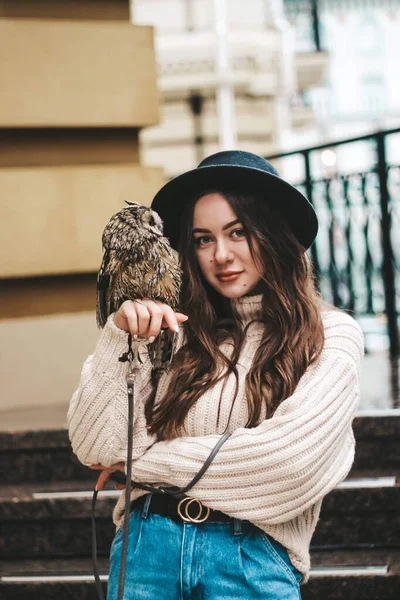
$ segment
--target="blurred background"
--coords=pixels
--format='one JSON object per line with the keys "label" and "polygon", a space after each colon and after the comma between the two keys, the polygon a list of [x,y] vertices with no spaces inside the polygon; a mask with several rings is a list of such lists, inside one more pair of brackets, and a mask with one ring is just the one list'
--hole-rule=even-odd
{"label": "blurred background", "polygon": [[399,378],[400,212],[400,0],[219,0],[0,0],[0,77],[3,96],[0,105],[0,191],[2,210],[0,245],[0,377],[2,385],[0,429],[65,427],[68,402],[77,384],[83,360],[92,352],[98,337],[94,314],[96,273],[101,261],[101,232],[111,216],[128,200],[149,204],[163,181],[197,165],[209,153],[236,147],[269,157],[284,177],[301,189],[313,203],[320,219],[320,232],[311,252],[323,297],[356,317],[365,332],[367,354],[363,365],[361,412],[399,408]]}
{"label": "blurred background", "polygon": [[[305,600],[398,600],[400,585],[400,417],[399,380],[400,223],[400,0],[95,0],[0,0],[0,378],[2,389],[0,404],[0,598],[9,599],[95,600],[97,596],[93,582],[91,501],[96,473],[80,464],[72,452],[66,428],[66,411],[85,359],[93,350],[99,335],[95,320],[96,276],[102,259],[101,234],[110,217],[129,200],[150,204],[154,195],[167,179],[196,166],[205,156],[218,150],[240,148],[269,157],[283,176],[307,195],[318,214],[321,229],[310,252],[322,297],[353,315],[365,333],[366,350],[361,377],[361,403],[353,427],[356,443],[355,461],[346,480],[326,496],[311,544],[311,579],[300,591]],[[98,563],[104,592],[108,575],[110,545],[116,531],[110,517],[119,491],[109,489],[100,493],[96,510]]]}

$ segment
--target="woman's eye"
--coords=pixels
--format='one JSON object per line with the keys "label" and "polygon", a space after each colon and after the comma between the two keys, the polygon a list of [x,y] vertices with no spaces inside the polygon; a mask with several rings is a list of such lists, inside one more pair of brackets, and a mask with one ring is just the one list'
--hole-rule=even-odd
{"label": "woman's eye", "polygon": [[239,238],[246,237],[246,233],[244,229],[237,229],[233,231],[232,232],[232,236],[235,237]]}
{"label": "woman's eye", "polygon": [[195,243],[197,246],[201,246],[206,244],[212,239],[208,236],[200,236],[202,237],[195,238]]}

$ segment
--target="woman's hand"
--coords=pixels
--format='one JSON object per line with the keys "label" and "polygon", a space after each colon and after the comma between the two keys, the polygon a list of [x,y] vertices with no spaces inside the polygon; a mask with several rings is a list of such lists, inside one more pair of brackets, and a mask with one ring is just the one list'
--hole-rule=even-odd
{"label": "woman's hand", "polygon": [[[92,465],[87,466],[93,470],[100,470],[101,472],[98,478],[95,488],[98,492],[99,491],[103,490],[106,484],[110,477],[110,474],[117,470],[121,471],[125,473],[125,462],[119,462],[107,467],[100,464]],[[117,483],[115,485],[115,489],[124,489],[125,485]]]}
{"label": "woman's hand", "polygon": [[179,324],[185,322],[188,318],[187,316],[174,310],[166,304],[148,299],[129,301],[128,300],[123,303],[115,315],[114,322],[117,327],[131,334],[134,338],[139,335],[147,338],[151,344],[163,328],[168,328],[173,332],[179,332]]}

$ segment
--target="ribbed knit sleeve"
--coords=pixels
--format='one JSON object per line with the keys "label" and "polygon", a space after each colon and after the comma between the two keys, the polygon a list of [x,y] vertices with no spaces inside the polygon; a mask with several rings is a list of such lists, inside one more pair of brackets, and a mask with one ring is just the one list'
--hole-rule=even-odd
{"label": "ribbed knit sleeve", "polygon": [[[348,315],[338,312],[328,312],[324,318],[325,340],[323,352],[317,363],[311,365],[301,379],[294,393],[279,406],[272,418],[251,429],[237,428],[222,447],[206,473],[188,494],[198,499],[208,506],[240,519],[246,519],[261,526],[282,523],[294,518],[320,500],[346,477],[353,463],[355,443],[351,425],[359,402],[359,374],[363,351],[363,337],[359,325]],[[199,437],[185,437],[156,443],[133,464],[133,476],[136,480],[184,487],[198,471],[219,439],[218,434]]]}
{"label": "ribbed knit sleeve", "polygon": [[[119,357],[128,350],[128,334],[114,325],[114,313],[108,319],[99,339],[94,353],[84,363],[79,385],[71,400],[68,412],[68,429],[73,451],[83,464],[100,464],[107,466],[122,461],[126,461],[128,402],[126,380],[128,363],[119,361]],[[134,427],[134,457],[140,456],[154,440],[147,432],[144,411],[144,405],[151,392],[151,364],[144,342],[139,349],[141,362],[136,379]]]}

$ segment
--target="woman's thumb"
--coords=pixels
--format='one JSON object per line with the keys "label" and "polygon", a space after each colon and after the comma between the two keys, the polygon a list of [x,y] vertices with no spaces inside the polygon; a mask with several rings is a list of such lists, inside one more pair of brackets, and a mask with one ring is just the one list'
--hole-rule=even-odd
{"label": "woman's thumb", "polygon": [[188,316],[178,312],[177,314],[176,312],[176,318],[179,323],[182,323],[188,320],[189,317]]}

